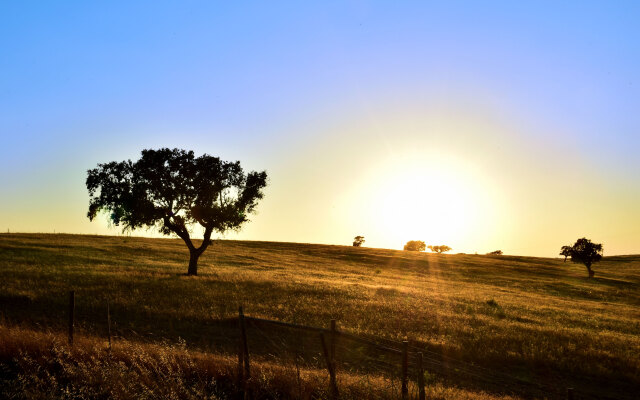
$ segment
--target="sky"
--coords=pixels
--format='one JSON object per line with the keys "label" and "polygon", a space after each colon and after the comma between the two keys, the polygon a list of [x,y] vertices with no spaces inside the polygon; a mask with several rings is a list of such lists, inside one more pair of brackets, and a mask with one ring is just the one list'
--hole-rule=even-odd
{"label": "sky", "polygon": [[[560,247],[585,236],[604,245],[605,255],[640,253],[640,31],[638,2],[475,1],[169,2],[162,1],[60,2],[22,1],[0,4],[0,231],[122,234],[104,218],[90,222],[86,217],[89,198],[85,185],[86,171],[100,163],[139,158],[142,148],[177,147],[241,162],[246,170],[267,170],[270,183],[256,213],[239,233],[227,233],[219,238],[321,243],[349,245],[356,235],[365,236],[365,246],[401,249],[408,239],[452,246],[453,252],[482,253],[500,249],[507,254],[557,256]],[[144,229],[134,235],[154,235]]]}

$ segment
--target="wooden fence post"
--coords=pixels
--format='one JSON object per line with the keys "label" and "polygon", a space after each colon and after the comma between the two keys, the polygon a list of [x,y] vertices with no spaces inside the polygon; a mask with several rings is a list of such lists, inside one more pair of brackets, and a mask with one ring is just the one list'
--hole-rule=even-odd
{"label": "wooden fence post", "polygon": [[240,379],[241,380],[242,380],[243,374],[244,356],[243,358],[244,353],[242,343],[240,339],[238,342],[238,375]]}
{"label": "wooden fence post", "polygon": [[242,305],[239,308],[239,319],[241,335],[242,350],[244,358],[244,376],[245,380],[250,378],[250,362],[248,344],[247,340],[246,325]]}
{"label": "wooden fence post", "polygon": [[423,360],[423,355],[422,351],[417,353],[418,375],[417,379],[419,394],[418,399],[421,400],[425,400],[426,396],[425,389],[424,375]]}
{"label": "wooden fence post", "polygon": [[336,333],[336,321],[335,319],[331,319],[330,324],[330,353],[331,361],[333,364],[335,370],[335,358],[336,338],[337,334]]}
{"label": "wooden fence post", "polygon": [[238,380],[237,384],[238,390],[238,399],[242,400],[244,397],[245,380],[244,377],[244,347],[242,339],[242,333],[243,311],[242,306],[239,306],[239,311],[238,328],[239,332],[238,341],[238,361],[237,372]]}
{"label": "wooden fence post", "polygon": [[329,351],[325,339],[325,335],[321,332],[320,338],[324,356],[327,364],[327,368],[329,373],[330,379],[330,399],[335,400],[338,398],[338,391],[335,372],[334,365],[330,357]]}
{"label": "wooden fence post", "polygon": [[69,313],[68,318],[69,316],[68,325],[68,341],[70,346],[73,346],[74,338],[74,325],[75,303],[75,291],[71,290],[69,294]]}
{"label": "wooden fence post", "polygon": [[574,400],[573,391],[575,389],[571,388],[567,388],[567,400]]}
{"label": "wooden fence post", "polygon": [[408,341],[402,341],[402,377],[401,398],[404,400],[408,400]]}
{"label": "wooden fence post", "polygon": [[111,351],[112,345],[111,323],[110,312],[110,306],[108,300],[107,303],[107,325],[108,343],[108,347],[109,351]]}

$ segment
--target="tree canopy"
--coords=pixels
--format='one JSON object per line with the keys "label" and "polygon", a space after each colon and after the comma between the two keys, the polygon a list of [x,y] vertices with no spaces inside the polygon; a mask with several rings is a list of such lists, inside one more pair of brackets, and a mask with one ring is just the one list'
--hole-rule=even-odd
{"label": "tree canopy", "polygon": [[353,241],[353,246],[356,247],[360,247],[365,241],[365,240],[364,236],[356,236]]}
{"label": "tree canopy", "polygon": [[[248,214],[252,213],[263,195],[267,182],[266,171],[245,173],[238,162],[227,162],[206,154],[196,158],[193,151],[163,148],[158,150],[144,149],[140,159],[134,163],[130,160],[98,164],[97,168],[89,170],[86,183],[90,198],[88,217],[91,221],[101,212],[108,212],[110,221],[117,226],[122,225],[124,230],[132,230],[145,227],[156,228],[164,235],[174,234],[184,240],[190,252],[188,275],[197,275],[197,260],[210,244],[213,231],[223,233],[229,230],[238,230],[248,219]],[[195,246],[191,238],[191,232],[195,223],[203,227],[203,241],[199,247]]]}
{"label": "tree canopy", "polygon": [[559,254],[559,255],[564,256],[564,262],[566,262],[567,258],[570,257],[572,252],[573,246],[562,246],[561,251]]}
{"label": "tree canopy", "polygon": [[444,245],[435,246],[433,245],[429,245],[428,247],[432,252],[439,253],[443,253],[452,250],[451,247]]}
{"label": "tree canopy", "polygon": [[404,250],[411,251],[423,251],[426,249],[426,245],[424,241],[415,240],[411,240],[406,243],[404,247]]}
{"label": "tree canopy", "polygon": [[602,259],[603,251],[603,245],[601,244],[592,243],[588,238],[582,238],[577,240],[575,244],[571,248],[570,253],[571,261],[575,263],[580,263],[585,265],[588,271],[589,278],[592,278],[596,273],[591,269],[592,263],[598,262]]}

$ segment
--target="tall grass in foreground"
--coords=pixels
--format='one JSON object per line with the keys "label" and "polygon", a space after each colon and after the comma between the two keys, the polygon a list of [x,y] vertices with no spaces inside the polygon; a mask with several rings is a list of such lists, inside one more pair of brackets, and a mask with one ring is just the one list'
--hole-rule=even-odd
{"label": "tall grass in foreground", "polygon": [[[145,344],[121,340],[108,351],[104,340],[85,336],[79,337],[72,349],[67,346],[63,335],[39,332],[23,328],[0,327],[0,398],[25,399],[227,399],[237,397],[237,360],[230,356],[203,353],[187,349],[185,345],[164,343]],[[310,369],[292,365],[259,362],[253,364],[253,376],[247,383],[247,391],[252,398],[269,399],[328,399],[326,371]],[[381,377],[341,374],[339,383],[342,399],[391,399],[393,394],[386,390]],[[470,392],[453,387],[436,384],[427,387],[429,399],[509,400],[515,398],[507,396],[494,396],[480,392]]]}

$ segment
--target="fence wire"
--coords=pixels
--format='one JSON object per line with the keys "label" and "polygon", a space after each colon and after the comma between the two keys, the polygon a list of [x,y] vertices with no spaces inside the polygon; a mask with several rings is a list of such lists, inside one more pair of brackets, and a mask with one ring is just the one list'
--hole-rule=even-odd
{"label": "fence wire", "polygon": [[[293,324],[246,316],[244,317],[248,345],[252,360],[269,361],[290,369],[300,379],[300,368],[327,369],[327,362],[324,356],[320,337],[323,333],[327,339],[331,337],[338,387],[348,379],[360,387],[369,389],[368,399],[401,398],[403,343],[388,339],[363,335],[359,335],[337,330]],[[428,385],[436,377],[448,378],[454,382],[463,377],[477,387],[506,393],[524,395],[530,398],[564,398],[565,392],[558,389],[523,379],[515,375],[474,364],[413,344],[409,344],[407,372],[408,380],[408,398],[417,399],[419,391],[419,375],[422,374]],[[422,353],[422,365],[418,365],[418,353]]]}
{"label": "fence wire", "polygon": [[[367,398],[376,399],[401,398],[402,351],[374,343],[335,331],[335,336],[331,337],[332,332],[327,329],[290,324],[249,317],[244,317],[249,349],[252,359],[263,361],[272,361],[289,368],[299,376],[299,367],[327,370],[327,363],[322,348],[321,335],[325,336],[327,342],[332,344],[333,359],[335,363],[337,382],[339,388],[343,385],[346,373],[351,384],[355,383],[359,388],[367,390]],[[414,384],[410,386],[410,398],[417,398],[418,389]],[[417,370],[408,371],[416,376],[412,379],[417,380]]]}

